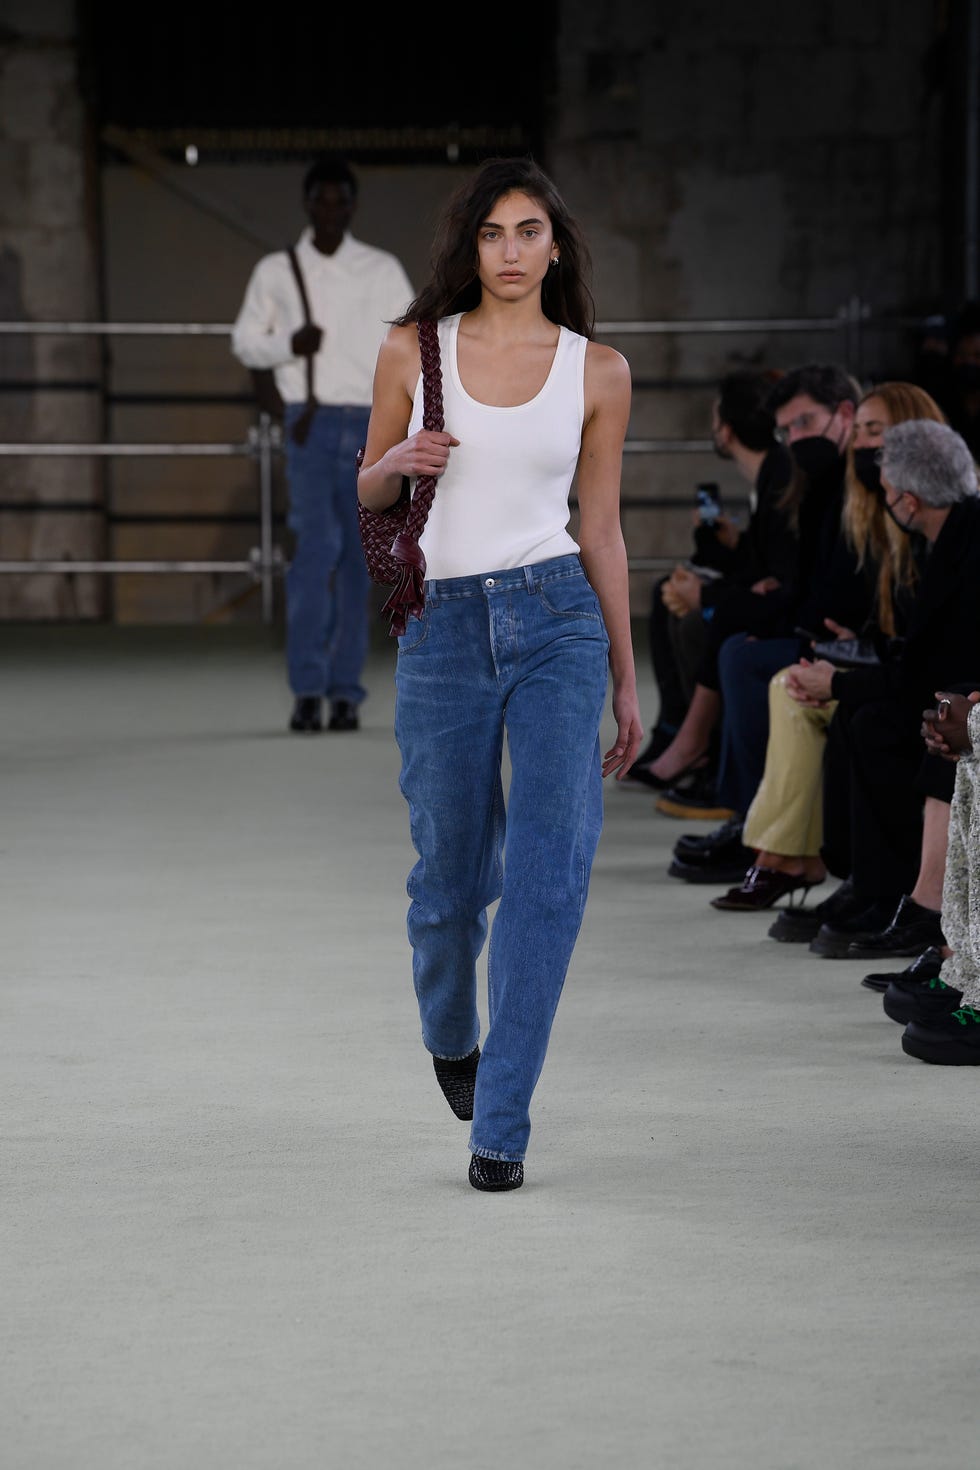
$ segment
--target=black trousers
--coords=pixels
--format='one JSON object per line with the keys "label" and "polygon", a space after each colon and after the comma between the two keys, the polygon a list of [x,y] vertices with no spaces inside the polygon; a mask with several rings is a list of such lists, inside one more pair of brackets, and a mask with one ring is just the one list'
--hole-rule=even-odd
{"label": "black trousers", "polygon": [[923,802],[927,794],[947,802],[951,801],[956,765],[926,752],[921,735],[921,717],[900,700],[884,699],[849,709],[839,704],[828,728],[824,762],[823,812],[824,832],[821,854],[830,873],[842,879],[850,876],[858,893],[870,899],[896,898],[911,891],[917,881],[921,856]]}

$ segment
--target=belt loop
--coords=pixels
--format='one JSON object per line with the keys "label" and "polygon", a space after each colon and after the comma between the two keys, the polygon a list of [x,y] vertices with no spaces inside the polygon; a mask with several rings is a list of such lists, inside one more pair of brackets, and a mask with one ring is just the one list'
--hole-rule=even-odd
{"label": "belt loop", "polygon": [[533,568],[529,565],[525,565],[523,569],[524,571],[527,589],[530,594],[535,593],[535,580],[533,572]]}
{"label": "belt loop", "polygon": [[428,581],[424,584],[425,598],[431,605],[435,605],[438,601],[438,584],[437,580],[433,579]]}

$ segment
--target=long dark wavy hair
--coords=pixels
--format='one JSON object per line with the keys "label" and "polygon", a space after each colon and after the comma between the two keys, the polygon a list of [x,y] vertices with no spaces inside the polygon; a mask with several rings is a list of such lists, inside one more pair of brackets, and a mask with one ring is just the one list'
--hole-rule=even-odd
{"label": "long dark wavy hair", "polygon": [[559,264],[549,268],[542,284],[541,303],[545,317],[590,339],[594,335],[595,305],[591,290],[592,260],[579,225],[570,214],[554,183],[532,159],[526,158],[494,158],[484,161],[472,176],[455,190],[445,207],[433,244],[430,279],[395,325],[404,325],[428,318],[435,319],[475,309],[481,302],[482,288],[478,274],[478,233],[500,196],[513,192],[525,193],[539,204],[548,216],[559,253]]}

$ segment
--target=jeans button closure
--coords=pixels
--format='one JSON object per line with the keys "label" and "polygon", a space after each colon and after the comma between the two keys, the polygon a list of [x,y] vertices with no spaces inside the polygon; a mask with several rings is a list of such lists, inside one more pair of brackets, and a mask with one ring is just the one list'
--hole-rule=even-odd
{"label": "jeans button closure", "polygon": [[485,581],[485,587],[490,588],[496,586],[495,579],[491,578],[487,578]]}

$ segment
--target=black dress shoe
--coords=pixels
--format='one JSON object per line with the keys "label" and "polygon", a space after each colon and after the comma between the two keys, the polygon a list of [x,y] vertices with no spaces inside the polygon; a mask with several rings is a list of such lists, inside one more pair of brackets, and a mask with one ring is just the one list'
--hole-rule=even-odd
{"label": "black dress shoe", "polygon": [[779,898],[800,892],[803,899],[814,883],[802,875],[793,875],[754,865],[745,874],[741,884],[711,901],[711,906],[721,910],[732,911],[755,912],[770,908]]}
{"label": "black dress shoe", "polygon": [[925,1020],[909,1022],[902,1036],[902,1046],[905,1053],[927,1062],[942,1065],[980,1065],[980,1010],[970,1006],[963,1006],[948,1013]]}
{"label": "black dress shoe", "polygon": [[867,974],[861,981],[862,986],[881,993],[887,990],[892,981],[902,981],[909,980],[922,981],[938,976],[944,958],[939,948],[930,947],[917,956],[911,964],[901,971]]}
{"label": "black dress shoe", "polygon": [[768,931],[768,936],[781,942],[798,943],[808,943],[814,939],[823,923],[867,907],[867,900],[858,900],[855,896],[851,879],[842,882],[836,890],[820,903],[811,908],[799,907],[785,909]]}
{"label": "black dress shoe", "polygon": [[662,791],[666,790],[670,784],[667,780],[657,777],[649,768],[649,764],[636,762],[629,770],[619,786],[631,786],[638,789]]}
{"label": "black dress shoe", "polygon": [[674,858],[668,868],[668,875],[690,883],[720,886],[726,884],[739,883],[753,864],[757,855],[749,848],[746,855],[734,861],[725,859],[698,861]]}
{"label": "black dress shoe", "polygon": [[[742,842],[743,820],[740,816],[733,816],[711,831],[702,835],[688,833],[681,836],[674,845],[673,856],[681,861],[701,861],[707,857],[724,856],[739,856],[744,853],[753,854],[754,850],[744,846]],[[751,855],[745,866],[751,865],[752,859]]]}
{"label": "black dress shoe", "polygon": [[352,702],[341,700],[331,702],[331,711],[327,728],[331,731],[344,731],[357,730],[359,726],[359,719],[356,706]]}
{"label": "black dress shoe", "polygon": [[853,940],[849,946],[848,958],[888,958],[917,955],[927,948],[940,946],[945,943],[941,927],[941,912],[921,906],[907,895],[903,894],[887,926],[877,933]]}
{"label": "black dress shoe", "polygon": [[886,926],[897,905],[898,899],[887,899],[869,900],[865,898],[864,907],[850,915],[839,916],[822,924],[809,945],[810,952],[825,958],[858,958],[851,949],[854,942],[878,933]]}
{"label": "black dress shoe", "polygon": [[290,730],[303,733],[316,732],[322,730],[322,701],[320,697],[312,696],[305,696],[296,699],[289,724]]}
{"label": "black dress shoe", "polygon": [[892,982],[882,997],[882,1003],[885,1014],[895,1021],[905,1024],[947,1014],[959,1006],[962,1000],[962,992],[946,983],[937,975],[927,980],[897,980]]}

